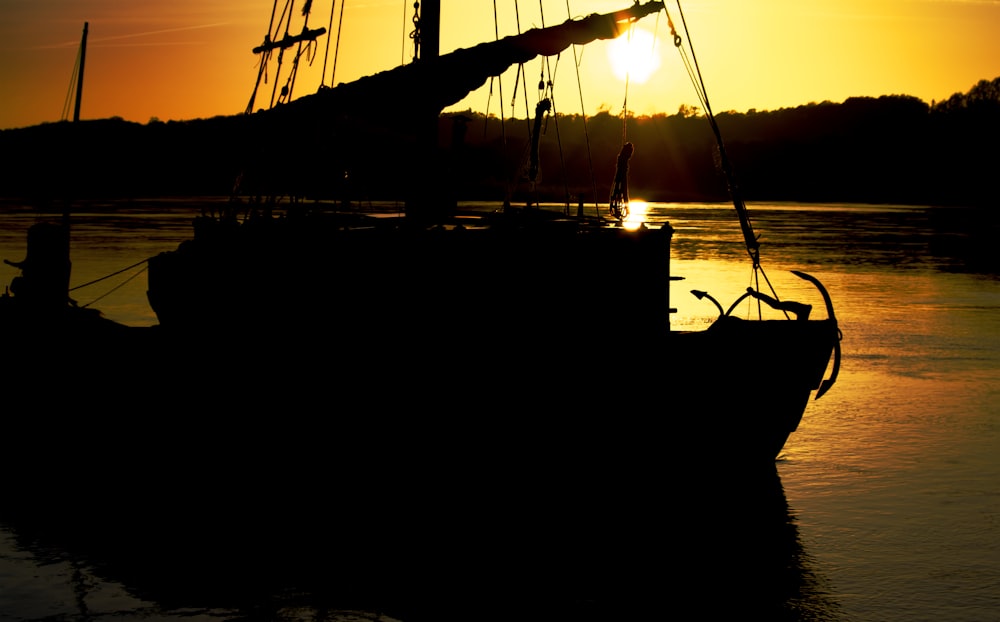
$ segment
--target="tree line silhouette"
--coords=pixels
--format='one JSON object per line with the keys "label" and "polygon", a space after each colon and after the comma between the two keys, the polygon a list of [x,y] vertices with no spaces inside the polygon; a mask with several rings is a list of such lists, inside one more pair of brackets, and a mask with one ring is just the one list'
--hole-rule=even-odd
{"label": "tree line silhouette", "polygon": [[[422,183],[453,199],[607,203],[618,153],[626,139],[635,146],[628,177],[631,197],[657,201],[726,201],[728,188],[720,170],[718,149],[707,120],[699,109],[683,105],[677,113],[642,116],[551,114],[542,119],[538,144],[539,173],[532,183],[526,175],[534,119],[504,119],[472,112],[441,114],[437,152],[430,156],[421,149],[418,129],[394,126],[391,119],[354,119],[295,113],[294,102],[272,111],[185,121],[134,123],[119,118],[46,124],[0,131],[0,149],[5,156],[0,195],[42,202],[76,198],[138,198],[164,196],[228,195],[234,191],[251,195],[282,195],[356,202],[403,199],[414,183]],[[996,180],[1000,165],[1000,77],[930,105],[912,96],[852,97],[841,103],[822,102],[771,111],[726,112],[715,115],[746,201],[842,202],[984,206],[997,206]]]}

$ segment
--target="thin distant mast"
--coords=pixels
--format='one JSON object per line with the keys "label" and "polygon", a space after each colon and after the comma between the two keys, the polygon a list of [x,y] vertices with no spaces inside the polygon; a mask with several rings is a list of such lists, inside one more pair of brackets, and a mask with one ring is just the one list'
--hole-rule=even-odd
{"label": "thin distant mast", "polygon": [[75,122],[79,121],[82,98],[82,94],[84,81],[84,72],[86,53],[87,40],[89,27],[89,22],[84,22],[80,51],[74,112],[73,121]]}
{"label": "thin distant mast", "polygon": [[82,92],[84,80],[84,70],[89,22],[84,22],[82,38],[78,53],[71,77],[70,82],[63,105],[60,120],[64,121],[68,119],[71,98],[75,96],[75,101],[73,117],[74,122],[79,121],[82,98]]}

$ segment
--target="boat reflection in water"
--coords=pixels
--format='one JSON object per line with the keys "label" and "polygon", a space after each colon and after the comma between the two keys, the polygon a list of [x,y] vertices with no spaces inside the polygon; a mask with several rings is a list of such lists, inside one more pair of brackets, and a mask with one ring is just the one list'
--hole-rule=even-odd
{"label": "boat reflection in water", "polygon": [[[92,494],[80,493],[78,503],[97,510],[105,495],[135,498],[130,510],[92,522],[81,508],[51,509],[44,520],[19,521],[17,510],[2,512],[19,548],[33,553],[41,564],[73,561],[77,606],[87,608],[86,587],[117,584],[167,619],[190,617],[194,611],[212,612],[213,619],[358,619],[365,611],[373,617],[407,620],[474,619],[708,619],[835,620],[835,607],[825,596],[822,579],[812,572],[778,475],[718,478],[700,488],[688,477],[667,478],[663,489],[646,491],[641,514],[631,502],[612,508],[591,506],[591,497],[570,498],[555,487],[549,497],[537,499],[532,513],[504,498],[481,496],[471,481],[467,507],[442,514],[434,511],[434,501],[413,490],[407,503],[385,498],[380,490],[371,490],[369,505],[340,505],[335,490],[301,485],[305,481],[268,481],[267,466],[257,466],[254,487],[219,480],[213,498],[192,496],[181,485],[170,497],[148,496],[141,482],[117,481],[81,465],[80,473],[64,475]],[[253,492],[257,488],[284,494],[285,504],[273,507]],[[358,472],[378,467],[378,455],[355,465]],[[208,446],[199,457],[189,454],[191,462],[210,459]],[[356,538],[343,538],[344,529],[355,529]],[[461,477],[460,465],[450,476]]]}

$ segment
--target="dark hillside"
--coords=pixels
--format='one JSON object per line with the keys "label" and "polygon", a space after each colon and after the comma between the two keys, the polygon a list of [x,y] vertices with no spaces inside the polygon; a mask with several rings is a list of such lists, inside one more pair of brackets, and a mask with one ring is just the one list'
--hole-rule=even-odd
{"label": "dark hillside", "polygon": [[[421,159],[414,138],[354,120],[326,118],[315,124],[290,111],[177,122],[128,123],[120,119],[57,123],[0,131],[0,148],[6,161],[0,181],[0,194],[42,201],[73,197],[126,197],[229,194],[239,176],[244,192],[302,195],[356,201],[403,198]],[[854,202],[997,206],[996,176],[1000,166],[1000,81],[998,77],[934,105],[903,95],[820,103],[773,111],[718,114],[719,125],[747,201]],[[676,114],[629,118],[628,123],[604,113],[585,119],[578,115],[550,116],[543,122],[539,148],[540,168],[533,187],[525,177],[531,121],[489,118],[477,114],[445,115],[439,126],[440,159],[426,182],[442,193],[464,199],[562,200],[567,196],[606,203],[623,135],[636,146],[628,174],[632,196],[655,200],[725,200],[727,190],[718,169],[718,155],[708,123],[690,107]]]}

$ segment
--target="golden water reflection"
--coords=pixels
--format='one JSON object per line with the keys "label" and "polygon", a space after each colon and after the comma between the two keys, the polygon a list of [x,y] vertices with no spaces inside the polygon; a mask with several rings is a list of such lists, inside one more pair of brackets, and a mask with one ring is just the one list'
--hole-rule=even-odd
{"label": "golden water reflection", "polygon": [[650,204],[642,200],[633,200],[629,201],[628,206],[629,214],[622,224],[626,230],[637,230],[645,223]]}

